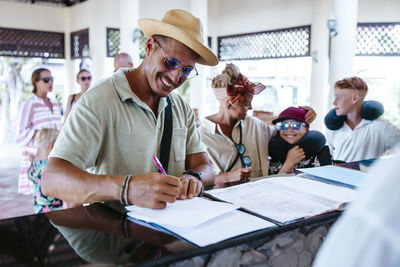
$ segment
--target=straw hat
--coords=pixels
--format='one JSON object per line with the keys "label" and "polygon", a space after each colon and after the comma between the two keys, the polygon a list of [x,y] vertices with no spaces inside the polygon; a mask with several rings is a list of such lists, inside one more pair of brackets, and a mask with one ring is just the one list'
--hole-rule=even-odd
{"label": "straw hat", "polygon": [[143,33],[149,38],[155,35],[161,35],[170,37],[182,43],[200,55],[198,62],[200,64],[214,66],[218,64],[218,60],[214,53],[203,44],[203,33],[200,20],[187,11],[179,9],[172,9],[165,14],[161,21],[150,18],[143,18],[138,20],[138,24]]}

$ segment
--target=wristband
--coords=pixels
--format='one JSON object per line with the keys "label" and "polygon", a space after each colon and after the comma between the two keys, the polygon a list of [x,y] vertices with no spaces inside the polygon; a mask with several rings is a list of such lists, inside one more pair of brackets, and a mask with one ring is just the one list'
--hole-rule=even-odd
{"label": "wristband", "polygon": [[188,174],[196,177],[196,178],[202,182],[203,182],[202,175],[201,173],[196,171],[190,170],[186,170],[182,173],[184,174]]}
{"label": "wristband", "polygon": [[124,193],[126,189],[127,182],[130,178],[130,175],[126,175],[128,176],[125,176],[124,180],[121,186],[120,195],[120,203],[123,205],[127,205],[128,203],[127,204],[124,197]]}
{"label": "wristband", "polygon": [[128,178],[127,177],[124,193],[124,200],[126,205],[130,205],[128,198],[129,184],[129,182],[132,177],[130,174]]}

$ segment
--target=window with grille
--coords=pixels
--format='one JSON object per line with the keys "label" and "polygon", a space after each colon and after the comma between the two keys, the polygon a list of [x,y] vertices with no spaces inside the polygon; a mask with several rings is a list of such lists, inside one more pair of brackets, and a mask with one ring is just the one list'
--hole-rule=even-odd
{"label": "window with grille", "polygon": [[64,51],[64,33],[50,32],[4,28],[0,28],[0,56],[23,57],[50,58],[65,58]]}
{"label": "window with grille", "polygon": [[76,59],[89,58],[90,54],[89,53],[89,29],[85,29],[80,31],[72,32],[71,35],[71,59]]}
{"label": "window with grille", "polygon": [[107,28],[106,32],[107,48],[107,57],[113,57],[119,52],[120,48],[120,30],[117,28]]}
{"label": "window with grille", "polygon": [[400,22],[395,23],[359,23],[357,27],[357,31],[356,54],[358,56],[400,56]]}
{"label": "window with grille", "polygon": [[218,57],[220,61],[235,60],[242,60],[263,59],[278,58],[299,57],[310,56],[310,39],[311,25],[304,26],[268,31],[235,35],[218,37]]}

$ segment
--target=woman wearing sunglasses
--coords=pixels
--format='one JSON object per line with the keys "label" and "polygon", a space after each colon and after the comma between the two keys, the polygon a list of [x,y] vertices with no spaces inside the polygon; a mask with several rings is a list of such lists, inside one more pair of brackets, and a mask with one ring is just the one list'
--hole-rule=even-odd
{"label": "woman wearing sunglasses", "polygon": [[81,91],[77,94],[70,95],[67,101],[67,105],[65,115],[65,120],[66,120],[70,112],[72,107],[79,99],[89,88],[91,84],[91,75],[90,71],[85,69],[81,69],[77,74],[76,79],[81,88]]}
{"label": "woman wearing sunglasses", "polygon": [[53,87],[53,78],[50,71],[44,68],[40,68],[33,71],[31,78],[34,95],[29,98],[24,102],[20,116],[19,127],[17,134],[17,142],[21,145],[22,149],[21,167],[20,171],[18,188],[18,192],[22,194],[32,194],[33,186],[32,182],[27,178],[27,171],[36,152],[37,148],[35,141],[35,137],[39,130],[43,128],[54,128],[60,130],[62,125],[61,107],[57,101],[48,97],[48,93],[52,91]]}
{"label": "woman wearing sunglasses", "polygon": [[[222,73],[213,79],[212,84],[213,88],[226,88],[226,93],[221,94],[217,93],[217,95],[224,95],[221,99],[220,109],[218,113],[207,117],[203,120],[199,129],[203,143],[207,146],[207,150],[216,174],[215,182],[218,187],[223,187],[228,183],[235,183],[245,181],[249,178],[267,176],[269,171],[269,149],[268,145],[271,138],[277,134],[277,128],[273,126],[268,125],[262,121],[252,116],[247,116],[247,110],[252,109],[251,102],[253,97],[264,90],[265,86],[259,83],[252,83],[242,74],[237,66],[233,64],[227,64]],[[306,121],[310,122],[314,120],[316,116],[315,111],[309,107],[304,107],[306,111]]]}
{"label": "woman wearing sunglasses", "polygon": [[215,88],[226,88],[226,94],[221,100],[219,112],[204,119],[199,130],[202,136],[202,140],[205,144],[216,174],[215,184],[219,187],[223,187],[226,183],[244,181],[251,177],[256,177],[268,175],[268,141],[276,132],[275,127],[269,126],[256,118],[251,116],[247,116],[247,111],[252,109],[251,103],[253,96],[264,90],[265,86],[259,83],[252,83],[241,73],[236,65],[232,64],[228,64],[222,73],[213,79],[212,86]]}
{"label": "woman wearing sunglasses", "polygon": [[306,110],[299,107],[289,107],[280,113],[277,119],[273,120],[272,123],[276,125],[279,131],[278,136],[271,138],[269,145],[269,154],[271,158],[269,166],[269,174],[276,174],[292,172],[296,168],[300,168],[313,167],[332,164],[332,160],[330,154],[328,146],[325,145],[326,141],[324,135],[317,131],[309,131],[309,125],[306,121]]}

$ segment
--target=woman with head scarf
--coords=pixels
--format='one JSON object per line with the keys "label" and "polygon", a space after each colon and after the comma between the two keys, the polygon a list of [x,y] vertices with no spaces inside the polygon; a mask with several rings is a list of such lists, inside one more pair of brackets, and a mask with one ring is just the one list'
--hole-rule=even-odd
{"label": "woman with head scarf", "polygon": [[244,181],[251,177],[268,176],[268,141],[276,132],[275,128],[252,116],[247,116],[247,111],[253,108],[251,104],[253,97],[265,89],[265,86],[259,83],[252,83],[239,71],[238,67],[233,64],[227,64],[222,74],[213,79],[212,86],[215,88],[222,87],[226,87],[226,95],[221,101],[219,112],[207,117],[202,121],[200,129],[202,140],[207,146],[208,153],[213,164],[214,170],[217,174],[215,183],[221,185],[230,182]]}
{"label": "woman with head scarf", "polygon": [[[199,130],[202,137],[202,141],[206,145],[209,156],[213,164],[213,168],[217,175],[215,181],[218,187],[222,187],[227,183],[245,181],[249,178],[267,176],[269,167],[268,158],[268,144],[270,139],[276,135],[277,131],[276,127],[269,125],[253,116],[247,116],[247,111],[252,109],[251,103],[254,97],[265,89],[264,85],[260,83],[254,83],[250,81],[242,74],[237,66],[233,64],[227,64],[222,73],[213,79],[212,84],[213,88],[226,88],[226,94],[222,99],[220,105],[219,112],[204,119]],[[316,114],[310,107],[302,107],[307,109],[306,119],[309,123],[315,118]]]}

